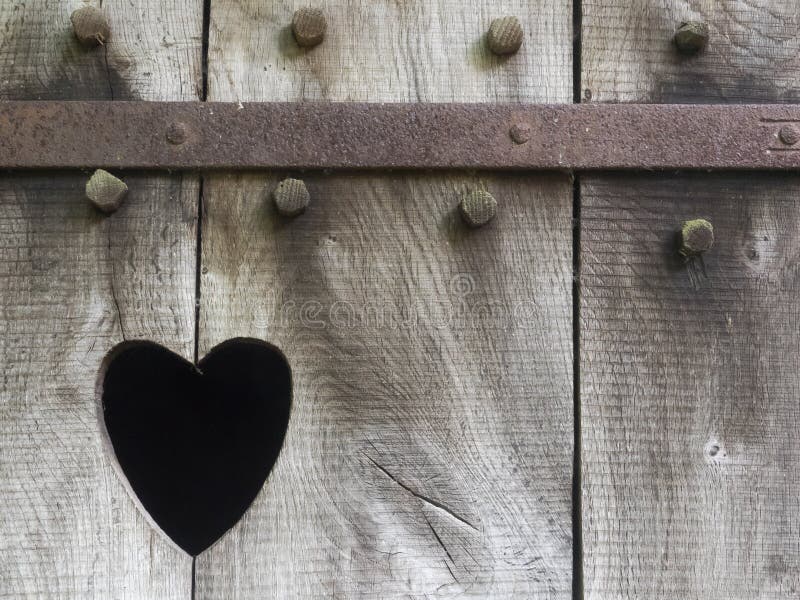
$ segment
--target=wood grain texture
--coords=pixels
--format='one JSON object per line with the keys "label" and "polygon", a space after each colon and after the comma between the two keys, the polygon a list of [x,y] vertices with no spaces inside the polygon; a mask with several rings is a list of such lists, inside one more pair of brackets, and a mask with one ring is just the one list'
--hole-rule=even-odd
{"label": "wood grain texture", "polygon": [[[304,176],[313,197],[307,213],[291,222],[276,216],[268,196],[284,174],[207,177],[204,196],[200,338],[201,355],[221,340],[245,334],[281,345],[295,372],[294,408],[284,450],[264,489],[242,521],[197,561],[197,598],[568,598],[571,586],[570,484],[572,455],[571,248],[571,181],[563,175],[476,177],[462,174],[414,175]],[[571,8],[568,2],[321,2],[329,18],[328,38],[314,50],[299,50],[287,29],[295,5],[272,2],[214,0],[210,9],[209,100],[237,101],[569,101],[571,97]],[[528,33],[522,53],[505,61],[489,56],[481,38],[493,18],[508,13],[520,15]],[[463,227],[455,210],[460,193],[484,185],[501,201],[500,216],[488,229],[471,232]]]}
{"label": "wood grain texture", "polygon": [[[313,199],[308,212],[292,222],[276,215],[266,195],[281,178],[242,175],[208,181],[204,222],[201,354],[223,340],[247,334],[281,346],[294,370],[294,407],[283,453],[259,498],[239,524],[197,561],[198,597],[263,598],[535,597],[570,597],[571,348],[569,183],[561,178],[508,176],[472,180],[455,176],[329,176],[305,177]],[[467,231],[454,208],[453,190],[484,185],[502,201],[499,217],[487,230]]]}
{"label": "wood grain texture", "polygon": [[[797,327],[796,323],[797,179],[783,175],[582,176],[581,251],[581,374],[584,571],[586,598],[789,598],[798,596],[797,564],[800,560],[797,452]],[[698,102],[797,102],[799,7],[791,1],[612,2],[589,0],[583,4],[583,101]],[[686,219],[708,217],[716,228],[717,246],[704,261],[684,266],[675,259],[674,235]],[[707,51],[693,58],[681,58],[672,45],[672,34],[680,22],[691,19],[706,21],[712,34]]]}
{"label": "wood grain texture", "polygon": [[[750,175],[637,176],[591,177],[583,182],[581,336],[585,569],[587,598],[794,598],[800,593],[800,458],[798,357],[800,353],[800,277],[797,266],[800,249],[800,179],[794,176]],[[684,219],[703,216],[714,224],[717,245],[701,260],[686,265],[676,257],[675,235]]]}
{"label": "wood grain texture", "polygon": [[[121,209],[111,217],[100,216],[83,196],[87,173],[4,175],[0,182],[0,524],[0,595],[7,598],[136,599],[189,598],[191,591],[191,560],[151,527],[125,489],[103,444],[94,389],[99,366],[106,351],[123,339],[150,338],[190,357],[193,353],[195,242],[199,185],[196,177],[123,175],[131,191]],[[72,36],[69,15],[81,2],[0,2],[0,99],[197,99],[194,83],[198,74],[202,12],[200,2],[104,2],[115,33],[107,47],[91,51],[82,50]],[[164,47],[164,36],[171,32],[177,42]]]}
{"label": "wood grain texture", "polygon": [[[423,102],[569,102],[572,96],[571,0],[481,0],[467,4],[459,0],[437,0],[422,2],[358,0],[322,0],[313,4],[323,10],[329,23],[325,42],[310,51],[297,46],[290,28],[293,11],[305,3],[246,0],[235,2],[213,0],[210,33],[209,88],[218,100],[236,101],[257,100],[303,101],[307,100]],[[526,32],[523,47],[517,55],[505,58],[495,57],[487,48],[484,37],[493,19],[505,15],[518,15]]]}
{"label": "wood grain texture", "polygon": [[[582,4],[583,16],[582,57],[582,84],[584,101],[690,103],[800,102],[798,87],[800,80],[800,4],[793,0],[585,0]],[[710,41],[706,51],[695,57],[683,57],[675,49],[671,39],[679,25],[686,20],[699,20],[710,24]]]}
{"label": "wood grain texture", "polygon": [[[101,2],[34,0],[4,0],[0,5],[0,100],[134,100],[197,100],[201,91],[202,0],[137,0],[105,0]],[[76,41],[69,18],[74,10],[86,5],[101,6],[112,29],[110,43],[88,51]]]}

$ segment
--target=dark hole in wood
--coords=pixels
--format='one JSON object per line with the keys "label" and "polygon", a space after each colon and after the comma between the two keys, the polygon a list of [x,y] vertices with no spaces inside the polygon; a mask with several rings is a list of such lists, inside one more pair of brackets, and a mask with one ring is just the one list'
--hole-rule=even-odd
{"label": "dark hole in wood", "polygon": [[197,555],[211,545],[239,520],[261,489],[280,452],[288,425],[291,405],[292,387],[290,368],[283,354],[273,346],[257,340],[237,339],[219,345],[200,361],[198,367],[159,345],[148,342],[128,342],[117,347],[108,356],[100,379],[104,422],[117,459],[139,501],[165,533],[190,555]]}

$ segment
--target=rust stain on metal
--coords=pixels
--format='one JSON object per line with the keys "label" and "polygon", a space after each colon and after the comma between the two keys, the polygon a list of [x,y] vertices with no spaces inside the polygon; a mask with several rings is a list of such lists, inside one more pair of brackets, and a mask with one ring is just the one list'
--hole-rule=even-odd
{"label": "rust stain on metal", "polygon": [[[374,169],[598,170],[687,169],[800,169],[800,149],[783,144],[780,130],[800,125],[800,107],[785,105],[591,105],[263,103],[50,102],[0,102],[0,169],[100,168],[176,169]],[[510,134],[518,124],[526,124],[528,142],[519,145]]]}

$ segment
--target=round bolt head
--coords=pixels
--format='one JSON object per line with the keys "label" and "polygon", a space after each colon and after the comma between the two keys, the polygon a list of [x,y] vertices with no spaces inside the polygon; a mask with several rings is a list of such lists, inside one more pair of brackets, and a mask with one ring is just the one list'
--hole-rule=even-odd
{"label": "round bolt head", "polygon": [[712,224],[708,221],[704,219],[694,219],[683,223],[680,235],[680,253],[684,258],[688,258],[701,255],[711,249],[714,244],[714,229]]}
{"label": "round bolt head", "polygon": [[184,123],[177,122],[169,125],[166,132],[166,138],[169,143],[173,145],[180,145],[186,142],[187,136],[187,129]]}
{"label": "round bolt head", "polygon": [[480,227],[490,222],[496,216],[497,208],[497,201],[489,192],[481,190],[476,190],[468,193],[463,197],[459,205],[459,211],[464,221],[471,227]]}
{"label": "round bolt head", "polygon": [[800,130],[796,127],[792,125],[785,125],[780,129],[779,134],[780,139],[785,145],[792,146],[796,145],[800,140]]}
{"label": "round bolt head", "polygon": [[110,27],[107,19],[102,11],[92,6],[86,6],[73,12],[70,17],[75,35],[81,44],[87,47],[94,47],[103,44],[109,40],[110,36]]}
{"label": "round bolt head", "polygon": [[288,178],[279,184],[273,193],[273,197],[276,208],[280,215],[290,217],[296,216],[304,212],[309,204],[310,199],[310,195],[304,182],[296,179]]}
{"label": "round bolt head", "polygon": [[709,29],[708,25],[702,22],[694,21],[689,21],[681,24],[674,36],[674,42],[680,52],[688,55],[695,54],[703,50],[706,46],[709,40]]}
{"label": "round bolt head", "polygon": [[306,7],[297,10],[294,14],[292,22],[292,31],[296,41],[299,46],[308,48],[316,46],[323,41],[327,30],[327,21],[325,16],[321,9],[310,7]]}
{"label": "round bolt head", "polygon": [[508,16],[493,20],[488,33],[487,40],[489,48],[494,54],[502,56],[514,54],[521,48],[524,37],[524,32],[521,24],[518,18],[513,16]]}
{"label": "round bolt head", "polygon": [[127,185],[121,180],[102,169],[97,169],[86,184],[86,196],[97,209],[106,214],[110,214],[116,211],[120,206],[124,197],[128,191]]}
{"label": "round bolt head", "polygon": [[517,144],[521,145],[527,143],[531,138],[532,130],[531,126],[526,123],[512,125],[509,134],[512,140]]}

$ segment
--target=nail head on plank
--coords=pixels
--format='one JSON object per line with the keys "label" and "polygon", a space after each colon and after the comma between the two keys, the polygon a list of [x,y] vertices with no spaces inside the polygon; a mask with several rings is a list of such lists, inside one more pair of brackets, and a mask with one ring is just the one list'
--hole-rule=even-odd
{"label": "nail head on plank", "polygon": [[495,19],[491,24],[487,37],[488,46],[494,54],[502,56],[514,54],[519,51],[522,45],[524,37],[524,32],[521,24],[518,18],[514,16],[507,16],[501,18]]}
{"label": "nail head on plank", "polygon": [[321,9],[312,7],[305,7],[297,10],[294,14],[292,22],[292,31],[296,41],[300,47],[310,48],[318,45],[324,40],[327,30],[327,20]]}
{"label": "nail head on plank", "polygon": [[710,37],[708,24],[697,21],[688,21],[682,23],[674,35],[674,42],[679,51],[684,54],[691,55],[696,54],[703,50],[707,45]]}
{"label": "nail head on plank", "polygon": [[683,223],[680,235],[680,254],[685,258],[689,258],[700,255],[710,250],[714,244],[714,229],[712,224],[708,221],[704,219],[693,219]]}
{"label": "nail head on plank", "polygon": [[70,18],[73,28],[76,37],[81,44],[87,47],[94,47],[105,44],[110,38],[110,26],[107,18],[103,12],[95,7],[91,6],[87,6],[76,10],[72,13]]}
{"label": "nail head on plank", "polygon": [[273,193],[274,202],[277,210],[282,216],[291,217],[297,216],[305,211],[310,201],[310,196],[307,187],[303,181],[291,178],[287,178],[279,184]]}
{"label": "nail head on plank", "polygon": [[489,192],[482,190],[473,190],[465,195],[462,199],[459,205],[459,211],[464,221],[471,227],[475,228],[483,226],[490,222],[496,216],[497,208],[497,201]]}
{"label": "nail head on plank", "polygon": [[123,199],[128,191],[128,187],[123,181],[104,170],[98,168],[86,184],[86,196],[97,209],[106,214],[112,214],[120,207]]}

